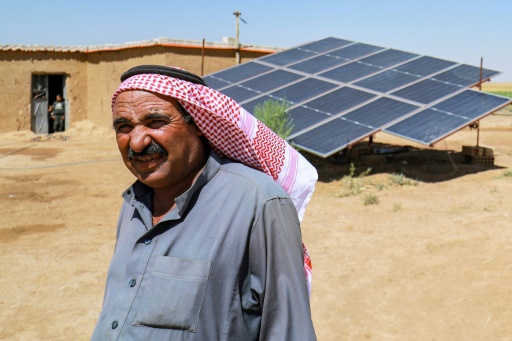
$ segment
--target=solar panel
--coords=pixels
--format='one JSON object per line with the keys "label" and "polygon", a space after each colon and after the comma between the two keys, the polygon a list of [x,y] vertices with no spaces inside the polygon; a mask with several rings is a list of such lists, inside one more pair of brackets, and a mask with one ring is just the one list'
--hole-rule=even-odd
{"label": "solar panel", "polygon": [[410,113],[419,108],[419,107],[410,104],[384,97],[381,98],[348,113],[343,115],[342,117],[353,122],[365,125],[376,129],[386,125]]}
{"label": "solar panel", "polygon": [[221,92],[226,95],[238,102],[242,102],[246,100],[257,96],[260,95],[259,93],[242,87],[238,85],[223,89]]}
{"label": "solar panel", "polygon": [[315,53],[296,48],[296,49],[287,50],[285,51],[273,54],[260,58],[259,60],[276,65],[281,66],[289,64],[312,57],[316,55]]}
{"label": "solar panel", "polygon": [[418,56],[417,54],[410,53],[392,49],[384,51],[362,59],[360,61],[368,64],[383,67],[385,68],[396,65],[411,59]]}
{"label": "solar panel", "polygon": [[374,129],[347,121],[340,119],[334,119],[293,138],[291,142],[298,147],[309,151],[319,156],[326,157],[344,148],[355,141],[359,140],[370,135],[374,132]]}
{"label": "solar panel", "polygon": [[254,113],[254,108],[258,105],[262,104],[266,101],[271,100],[276,100],[276,99],[269,96],[262,96],[255,99],[242,103],[242,107],[250,113]]}
{"label": "solar panel", "polygon": [[465,90],[465,91],[434,105],[433,108],[471,120],[474,120],[482,115],[501,107],[507,104],[510,100],[510,99],[489,94],[472,90]]}
{"label": "solar panel", "polygon": [[227,82],[212,76],[205,76],[207,77],[203,77],[203,78],[208,86],[215,89],[219,89],[229,85],[232,83]]}
{"label": "solar panel", "polygon": [[365,64],[358,62],[354,62],[352,63],[338,67],[329,71],[319,74],[319,76],[324,77],[341,82],[347,83],[361,78],[377,72],[382,69],[376,67]]}
{"label": "solar panel", "polygon": [[421,76],[427,76],[431,74],[442,70],[457,64],[453,62],[435,58],[427,56],[424,56],[419,58],[401,65],[395,68],[396,70],[414,75]]}
{"label": "solar panel", "polygon": [[334,51],[330,51],[328,55],[346,59],[347,60],[353,60],[358,58],[369,54],[383,49],[383,48],[371,45],[358,43],[353,45],[351,45]]}
{"label": "solar panel", "polygon": [[479,92],[472,90],[466,90],[456,95],[436,104],[431,108],[419,112],[383,130],[384,131],[428,145],[435,143],[450,134],[506,105],[512,103],[511,99]]}
{"label": "solar panel", "polygon": [[383,92],[388,92],[392,90],[418,80],[420,77],[418,76],[407,74],[393,70],[389,70],[364,79],[354,84],[356,85],[376,91]]}
{"label": "solar panel", "polygon": [[450,115],[433,109],[425,109],[385,129],[385,131],[402,137],[428,145],[433,143],[450,132],[466,125],[469,123],[466,119],[454,115]]}
{"label": "solar panel", "polygon": [[312,109],[307,108],[303,106],[299,106],[289,111],[289,114],[293,124],[293,129],[292,127],[291,135],[295,134],[326,119],[330,117],[329,115]]}
{"label": "solar panel", "polygon": [[239,84],[243,86],[261,92],[266,92],[280,87],[295,81],[303,77],[303,76],[290,72],[283,70],[276,70],[271,72],[244,82]]}
{"label": "solar panel", "polygon": [[461,87],[449,84],[443,83],[430,79],[426,79],[424,80],[394,92],[391,94],[400,97],[423,104],[427,104],[451,94],[461,90]]}
{"label": "solar panel", "polygon": [[218,79],[233,83],[255,76],[268,71],[273,69],[272,68],[255,62],[247,62],[249,63],[242,64],[236,67],[230,68],[223,71],[216,73],[214,77]]}
{"label": "solar panel", "polygon": [[317,53],[321,53],[340,47],[350,44],[352,41],[345,40],[333,37],[329,37],[324,39],[307,44],[300,46],[300,50],[301,49],[312,51]]}
{"label": "solar panel", "polygon": [[292,103],[297,103],[301,102],[337,87],[337,85],[332,83],[327,82],[313,78],[309,78],[302,81],[293,84],[285,88],[276,91],[269,94],[273,97],[280,99],[286,100]]}
{"label": "solar panel", "polygon": [[343,87],[303,104],[305,107],[316,109],[326,113],[335,114],[339,113],[364,102],[376,96],[377,95],[347,87]]}
{"label": "solar panel", "polygon": [[311,74],[314,74],[319,72],[341,64],[346,63],[346,59],[341,59],[327,55],[321,55],[316,57],[298,63],[287,67],[289,68]]}
{"label": "solar panel", "polygon": [[[476,67],[467,65],[461,65],[435,76],[434,79],[445,82],[462,86],[470,86],[476,84],[480,81],[480,69]],[[492,70],[484,70],[482,79],[487,79],[500,73]]]}
{"label": "solar panel", "polygon": [[[206,76],[205,80],[210,87],[221,91],[236,100],[249,112],[254,112],[254,108],[268,100],[286,100],[290,105],[290,117],[294,125],[289,140],[298,146],[315,154],[325,157],[374,133],[381,130],[425,144],[434,143],[459,129],[512,102],[510,99],[466,89],[480,80],[480,68],[432,57],[337,38],[329,37],[264,57]],[[492,70],[483,69],[483,80],[500,74]]]}

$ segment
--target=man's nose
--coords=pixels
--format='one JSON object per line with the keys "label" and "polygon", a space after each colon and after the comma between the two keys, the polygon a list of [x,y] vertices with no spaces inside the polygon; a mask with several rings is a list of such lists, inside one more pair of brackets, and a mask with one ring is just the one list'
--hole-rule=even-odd
{"label": "man's nose", "polygon": [[145,128],[140,126],[136,126],[130,133],[130,146],[133,151],[138,152],[142,152],[145,148],[151,144],[152,140],[151,138],[147,133],[146,129]]}

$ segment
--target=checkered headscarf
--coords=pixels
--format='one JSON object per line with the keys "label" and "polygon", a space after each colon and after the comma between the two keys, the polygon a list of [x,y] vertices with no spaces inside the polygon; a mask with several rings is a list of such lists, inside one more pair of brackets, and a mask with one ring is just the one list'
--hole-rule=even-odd
{"label": "checkered headscarf", "polygon": [[[317,171],[307,160],[285,141],[244,109],[232,99],[219,92],[204,85],[204,81],[195,75],[184,73],[197,78],[200,82],[184,77],[186,80],[156,72],[154,73],[139,73],[125,79],[114,94],[112,98],[112,109],[118,95],[123,91],[134,90],[142,90],[176,98],[179,102],[192,117],[197,126],[208,140],[212,148],[221,155],[261,171],[269,175],[287,192],[297,208],[299,220],[302,220],[305,210],[313,192],[317,178]],[[312,267],[310,257],[303,243],[304,255],[304,267],[309,290],[311,286]],[[165,68],[172,73],[176,71],[180,73],[180,68]]]}

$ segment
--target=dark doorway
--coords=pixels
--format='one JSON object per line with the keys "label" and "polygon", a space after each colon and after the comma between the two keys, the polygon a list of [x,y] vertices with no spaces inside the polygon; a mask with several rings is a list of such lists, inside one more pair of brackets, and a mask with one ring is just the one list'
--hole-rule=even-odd
{"label": "dark doorway", "polygon": [[69,111],[68,111],[65,93],[65,75],[61,74],[36,74],[32,76],[32,87],[31,130],[38,134],[49,134],[53,133],[53,122],[51,115],[48,111],[49,106],[53,105],[57,95],[61,95],[66,104],[65,109],[64,130],[67,128]]}

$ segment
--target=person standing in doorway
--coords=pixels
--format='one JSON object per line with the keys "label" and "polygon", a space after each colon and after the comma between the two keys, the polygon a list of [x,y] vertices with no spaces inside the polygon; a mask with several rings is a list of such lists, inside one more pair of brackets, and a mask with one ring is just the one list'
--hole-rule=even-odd
{"label": "person standing in doorway", "polygon": [[64,131],[64,123],[65,107],[65,103],[61,95],[57,93],[56,97],[56,101],[54,101],[53,105],[50,106],[49,111],[51,113],[51,117],[53,120],[53,131],[56,132],[60,132]]}

